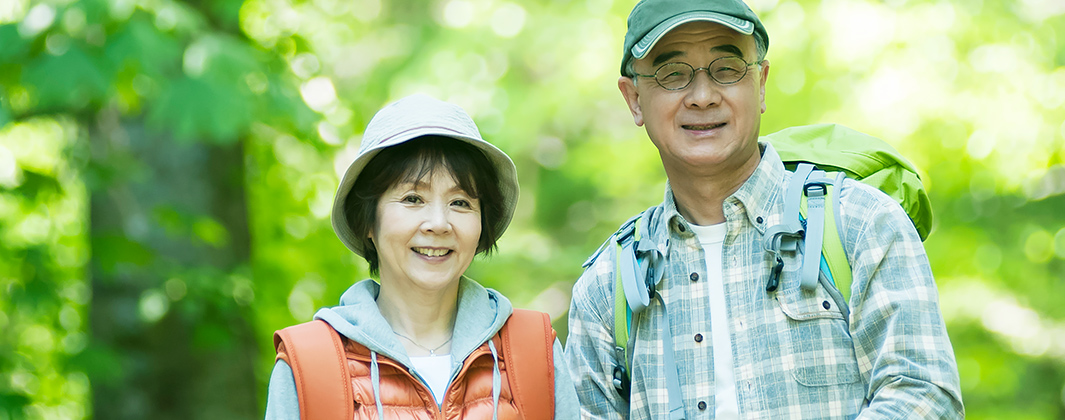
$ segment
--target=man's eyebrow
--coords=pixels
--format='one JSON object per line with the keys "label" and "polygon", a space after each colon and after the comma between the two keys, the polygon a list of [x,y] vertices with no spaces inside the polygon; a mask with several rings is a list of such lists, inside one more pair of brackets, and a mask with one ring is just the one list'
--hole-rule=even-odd
{"label": "man's eyebrow", "polygon": [[651,65],[656,67],[661,64],[675,57],[684,55],[684,53],[680,51],[668,51],[656,56]]}
{"label": "man's eyebrow", "polygon": [[[725,44],[712,47],[709,51],[714,52],[723,52],[743,58],[743,51],[738,46],[730,44]],[[681,51],[667,51],[660,54],[653,59],[652,66],[656,67],[661,64],[666,62],[676,57],[687,55]]]}
{"label": "man's eyebrow", "polygon": [[734,45],[730,44],[724,44],[726,45],[721,45],[713,47],[709,50],[712,52],[723,52],[732,54],[744,59],[742,50],[738,47]]}

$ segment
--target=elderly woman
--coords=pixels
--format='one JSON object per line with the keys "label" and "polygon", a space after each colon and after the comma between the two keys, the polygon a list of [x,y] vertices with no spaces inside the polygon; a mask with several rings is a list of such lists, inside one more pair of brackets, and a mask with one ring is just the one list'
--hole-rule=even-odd
{"label": "elderly woman", "polygon": [[[548,341],[536,355],[510,363],[504,355],[500,333],[506,336],[513,308],[506,297],[463,276],[476,254],[491,251],[511,220],[518,196],[515,166],[506,154],[482,139],[472,120],[461,108],[420,94],[393,103],[377,113],[367,126],[357,158],[350,165],[337,191],[332,216],[334,231],[348,248],[368,261],[370,271],[380,281],[364,280],[353,285],[343,294],[339,306],[319,310],[314,317],[323,330],[340,333],[335,346],[307,344],[310,339],[284,332],[310,323],[280,331],[275,339],[279,355],[270,379],[266,418],[305,419],[328,412],[348,418],[453,418],[516,419],[539,415],[544,418],[577,418],[578,403],[559,343],[549,325],[539,337],[521,337],[522,331],[509,332],[526,340]],[[324,381],[312,380],[309,372],[333,353],[339,354],[344,366],[334,368],[342,386],[338,399],[347,409],[328,407],[315,396],[335,393],[314,388]],[[544,405],[518,402],[518,393],[545,398],[554,410],[544,414]],[[546,358],[538,372],[524,372],[521,379],[515,371],[538,365],[519,361]],[[312,350],[296,350],[301,346],[315,346],[327,357],[309,356]],[[514,353],[529,352],[524,345]],[[531,385],[533,379],[549,386]],[[293,362],[302,353],[302,362]]]}

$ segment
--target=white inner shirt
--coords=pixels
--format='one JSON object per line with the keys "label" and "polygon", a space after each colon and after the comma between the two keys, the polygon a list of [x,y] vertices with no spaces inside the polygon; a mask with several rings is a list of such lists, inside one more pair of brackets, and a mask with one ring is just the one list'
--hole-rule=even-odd
{"label": "white inner shirt", "polygon": [[704,251],[709,292],[709,304],[714,364],[716,420],[739,419],[733,363],[732,345],[723,282],[723,268],[722,264],[723,244],[726,233],[726,228],[724,223],[708,226],[691,225],[692,230],[697,236]]}
{"label": "white inner shirt", "polygon": [[438,405],[441,405],[444,394],[450,378],[452,359],[451,354],[446,355],[424,356],[411,356],[410,359],[413,366],[418,373],[427,383]]}

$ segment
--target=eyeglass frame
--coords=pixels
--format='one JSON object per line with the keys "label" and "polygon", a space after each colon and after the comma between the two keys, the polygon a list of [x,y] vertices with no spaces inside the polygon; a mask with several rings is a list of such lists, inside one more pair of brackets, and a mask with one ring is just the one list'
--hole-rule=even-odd
{"label": "eyeglass frame", "polygon": [[[675,62],[665,63],[658,67],[654,73],[649,75],[636,73],[633,68],[633,78],[640,77],[651,78],[655,80],[658,85],[664,89],[671,91],[678,91],[686,89],[694,80],[696,73],[700,71],[705,71],[709,78],[716,83],[725,86],[735,84],[743,80],[749,72],[750,65],[761,64],[766,60],[761,60],[747,63],[742,57],[736,56],[723,56],[713,60],[706,66],[698,68],[694,68],[691,64],[684,62]],[[723,59],[737,59],[745,63],[743,75],[733,82],[725,83],[719,81],[708,71],[713,67],[714,63]],[[657,79],[657,73],[667,66],[677,64],[682,64],[692,69],[691,76],[686,84],[680,87],[673,89],[667,88]]]}

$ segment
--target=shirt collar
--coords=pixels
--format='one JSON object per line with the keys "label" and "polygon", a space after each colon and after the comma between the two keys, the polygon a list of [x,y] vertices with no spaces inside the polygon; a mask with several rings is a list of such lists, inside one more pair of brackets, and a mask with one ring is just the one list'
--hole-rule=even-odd
{"label": "shirt collar", "polygon": [[[767,222],[784,175],[785,169],[780,157],[770,143],[762,141],[758,143],[762,155],[758,165],[750,177],[742,184],[740,188],[725,200],[726,208],[730,202],[740,204],[736,206],[743,211],[750,222],[758,231],[764,234]],[[672,189],[667,179],[664,199],[655,212],[650,229],[653,235],[662,238],[658,235],[668,235],[668,230],[657,227],[668,226],[670,230],[683,237],[694,235],[688,223],[678,211]],[[726,218],[730,217],[726,210]]]}
{"label": "shirt collar", "polygon": [[749,221],[759,232],[764,234],[769,216],[780,193],[780,185],[782,185],[785,169],[780,157],[770,143],[762,141],[758,144],[762,152],[762,157],[754,172],[741,186],[736,192],[726,199],[726,203],[732,200],[738,201],[740,208],[744,210]]}

